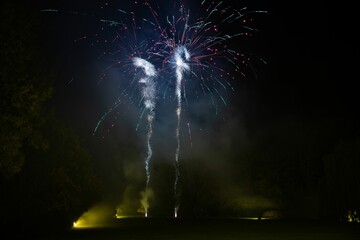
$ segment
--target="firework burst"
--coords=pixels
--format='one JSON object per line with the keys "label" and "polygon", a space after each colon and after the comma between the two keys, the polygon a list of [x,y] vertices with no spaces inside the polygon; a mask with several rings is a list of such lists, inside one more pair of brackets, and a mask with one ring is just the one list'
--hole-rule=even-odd
{"label": "firework burst", "polygon": [[[239,43],[241,39],[250,37],[258,31],[253,25],[253,16],[266,11],[253,11],[245,7],[239,9],[226,5],[225,1],[210,1],[204,0],[195,7],[196,11],[191,11],[183,1],[175,0],[168,4],[147,0],[138,0],[126,8],[118,7],[114,4],[106,3],[102,4],[101,9],[108,15],[96,16],[101,27],[98,33],[82,37],[78,40],[88,41],[92,47],[104,42],[111,50],[103,52],[99,58],[104,61],[109,63],[100,79],[106,78],[108,69],[121,68],[125,79],[132,79],[108,111],[104,113],[95,127],[94,134],[98,131],[99,127],[103,122],[119,105],[128,103],[141,102],[143,106],[141,111],[139,123],[142,119],[145,111],[147,111],[147,156],[145,161],[146,177],[146,187],[148,187],[150,176],[149,162],[152,155],[152,150],[150,142],[153,130],[156,100],[160,100],[156,95],[161,95],[163,100],[168,101],[172,99],[176,101],[177,126],[175,132],[177,144],[175,155],[175,180],[174,184],[175,204],[175,217],[179,208],[179,200],[178,185],[180,174],[179,168],[180,150],[180,137],[183,100],[187,103],[198,98],[202,94],[207,97],[208,95],[217,115],[219,106],[227,106],[226,93],[235,91],[234,85],[235,80],[246,75],[249,63],[253,60],[253,56],[243,52]],[[137,81],[138,76],[134,71],[139,68],[143,71],[143,76]],[[103,32],[110,33],[105,40],[101,36]],[[190,135],[190,125],[188,121],[187,126]],[[48,12],[54,12],[54,9],[47,9]],[[255,59],[264,62],[260,57]],[[134,96],[141,98],[136,101]],[[109,16],[115,16],[111,20]]]}

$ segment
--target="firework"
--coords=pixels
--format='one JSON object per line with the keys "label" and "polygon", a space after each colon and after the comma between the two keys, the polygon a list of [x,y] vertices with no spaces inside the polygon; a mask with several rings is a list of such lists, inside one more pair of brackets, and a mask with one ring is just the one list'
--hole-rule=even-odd
{"label": "firework", "polygon": [[[134,1],[134,7],[120,8],[105,2],[100,8],[106,12],[114,11],[114,19],[109,19],[109,15],[97,16],[102,34],[105,28],[114,34],[107,39],[99,41],[101,34],[97,33],[92,36],[82,36],[79,40],[90,41],[90,46],[94,46],[100,42],[110,44],[114,50],[101,54],[100,59],[111,62],[105,70],[121,67],[125,75],[137,76],[134,72],[138,68],[142,69],[144,76],[138,82],[141,87],[140,102],[144,103],[139,122],[142,118],[145,111],[147,111],[147,156],[145,160],[146,178],[146,188],[149,184],[150,176],[149,164],[153,153],[150,143],[153,131],[153,125],[157,95],[162,95],[162,99],[168,101],[175,98],[177,122],[175,133],[176,140],[174,193],[175,197],[175,217],[177,217],[179,206],[179,185],[180,172],[179,168],[181,148],[180,136],[183,102],[187,103],[203,95],[208,97],[217,114],[220,107],[227,105],[226,94],[235,91],[234,84],[237,78],[247,76],[249,66],[254,59],[266,63],[262,59],[242,51],[240,41],[248,38],[258,31],[253,25],[254,14],[265,13],[267,11],[253,11],[245,7],[240,9],[230,6],[226,6],[225,1],[210,1],[202,0],[192,13],[183,1],[172,0],[173,10],[167,11],[166,4],[159,4],[155,1],[145,0]],[[135,91],[131,87],[136,85],[134,76],[127,88],[123,91],[114,104],[100,119],[96,126],[94,133],[98,130],[102,122],[122,103],[134,102]],[[190,127],[191,123],[187,122],[189,138],[192,146]],[[47,9],[43,12],[59,12],[55,9]],[[123,101],[126,96],[130,101]],[[92,14],[82,14],[88,16],[95,16]]]}
{"label": "firework", "polygon": [[150,177],[149,164],[152,154],[152,149],[150,141],[152,136],[153,128],[153,122],[155,115],[154,108],[155,110],[156,86],[154,80],[155,75],[156,77],[156,71],[153,65],[147,61],[141,58],[135,57],[133,61],[134,66],[137,67],[142,68],[146,76],[140,79],[139,83],[143,85],[142,90],[142,94],[144,101],[145,109],[149,110],[148,111],[147,121],[148,125],[147,140],[147,156],[145,161],[146,177],[146,189],[149,183]]}

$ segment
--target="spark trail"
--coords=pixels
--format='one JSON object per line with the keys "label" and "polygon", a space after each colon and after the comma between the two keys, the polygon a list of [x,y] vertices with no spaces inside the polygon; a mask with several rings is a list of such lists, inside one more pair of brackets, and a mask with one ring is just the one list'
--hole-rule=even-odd
{"label": "spark trail", "polygon": [[174,59],[176,66],[176,77],[175,94],[177,101],[177,107],[176,111],[177,117],[177,123],[176,134],[177,146],[175,154],[175,178],[174,187],[175,203],[174,216],[177,217],[177,213],[179,206],[179,201],[178,184],[180,175],[179,166],[180,141],[180,134],[182,103],[182,84],[184,76],[182,75],[186,72],[190,70],[189,65],[185,61],[190,61],[190,54],[184,46],[180,46],[175,50]]}
{"label": "spark trail", "polygon": [[146,175],[147,179],[146,180],[146,186],[147,188],[149,183],[150,177],[149,164],[152,154],[152,150],[150,142],[152,136],[153,128],[153,120],[155,116],[155,112],[154,111],[155,107],[156,89],[156,85],[153,79],[156,75],[156,71],[153,65],[147,61],[141,58],[135,57],[133,60],[134,67],[135,66],[143,69],[146,77],[140,79],[139,83],[145,85],[142,89],[142,94],[145,107],[148,111],[147,122],[148,122],[147,145],[148,153],[145,161]]}
{"label": "spark trail", "polygon": [[[139,83],[143,85],[141,94],[142,94],[144,104],[147,111],[148,109],[147,120],[147,131],[148,129],[147,136],[147,156],[145,160],[146,182],[146,188],[145,193],[148,192],[150,177],[151,176],[149,166],[152,155],[151,139],[153,131],[153,122],[155,115],[154,108],[155,110],[156,85],[154,79],[156,75],[156,71],[154,66],[146,60],[136,57],[133,60],[133,65],[137,68],[142,68],[146,76],[139,80]],[[142,200],[145,212],[145,216],[147,217],[148,211],[148,201],[146,193],[143,200]]]}

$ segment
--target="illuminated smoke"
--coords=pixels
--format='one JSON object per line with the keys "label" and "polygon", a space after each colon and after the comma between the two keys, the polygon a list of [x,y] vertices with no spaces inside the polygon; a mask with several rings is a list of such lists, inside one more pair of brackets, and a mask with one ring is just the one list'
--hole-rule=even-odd
{"label": "illuminated smoke", "polygon": [[154,197],[154,193],[152,189],[148,187],[145,190],[140,193],[141,194],[141,198],[140,201],[142,206],[144,210],[144,213],[145,217],[148,217],[148,210],[150,206],[150,202],[153,198]]}
{"label": "illuminated smoke", "polygon": [[[154,108],[155,110],[156,85],[154,81],[154,77],[156,76],[156,72],[155,68],[152,64],[145,60],[141,58],[135,57],[133,61],[134,66],[143,69],[145,76],[139,80],[139,83],[143,85],[141,93],[142,95],[145,107],[148,111],[147,120],[148,126],[147,139],[146,137],[147,143],[147,156],[145,160],[146,182],[146,186],[145,193],[150,191],[148,187],[150,179],[150,171],[149,166],[152,155],[151,139],[153,131],[153,122],[155,115]],[[148,201],[148,197],[143,198],[149,194],[144,194],[141,202],[145,210],[145,216],[147,216],[149,206]]]}

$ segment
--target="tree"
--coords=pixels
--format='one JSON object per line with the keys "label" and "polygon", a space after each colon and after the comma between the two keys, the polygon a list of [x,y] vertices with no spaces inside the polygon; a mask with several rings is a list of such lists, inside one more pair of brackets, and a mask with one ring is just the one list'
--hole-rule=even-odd
{"label": "tree", "polygon": [[40,114],[44,103],[51,95],[52,91],[51,82],[48,74],[45,75],[40,65],[38,52],[36,46],[36,25],[34,24],[36,17],[32,12],[14,3],[3,3],[0,13],[0,110],[0,174],[7,177],[10,177],[21,170],[25,160],[22,148],[26,142],[36,148],[44,148],[45,146],[40,133],[38,129],[41,118]]}
{"label": "tree", "polygon": [[334,148],[332,153],[328,154],[323,157],[324,171],[322,199],[324,203],[323,208],[323,214],[328,217],[339,218],[345,214],[349,210],[353,211],[354,210],[359,211],[360,207],[360,177],[359,172],[354,170],[359,169],[360,145],[360,140],[357,139],[353,140],[340,140]]}
{"label": "tree", "polygon": [[[52,227],[56,225],[59,227],[65,227],[78,217],[92,204],[99,198],[98,194],[99,183],[92,167],[90,154],[82,145],[80,140],[71,129],[63,125],[54,115],[48,114],[44,125],[42,131],[43,136],[47,143],[47,149],[37,149],[33,148],[29,145],[23,147],[23,153],[27,159],[23,166],[22,171],[15,175],[10,179],[3,182],[2,187],[1,212],[6,214],[1,218],[11,223],[22,224],[32,226],[41,223],[43,226],[43,219],[52,219],[47,223]],[[21,216],[31,216],[33,222],[28,224],[27,219]]]}
{"label": "tree", "polygon": [[[37,16],[36,12],[16,3],[4,3],[0,12],[0,151],[0,223],[20,226],[37,226],[45,224],[60,227],[70,223],[97,199],[98,182],[93,170],[90,155],[74,132],[60,121],[54,114],[50,112],[47,105],[53,91],[51,75],[43,70],[43,66],[37,46],[36,38],[38,29],[36,23]],[[43,221],[50,218],[52,221]]]}

